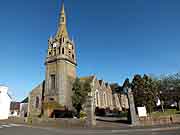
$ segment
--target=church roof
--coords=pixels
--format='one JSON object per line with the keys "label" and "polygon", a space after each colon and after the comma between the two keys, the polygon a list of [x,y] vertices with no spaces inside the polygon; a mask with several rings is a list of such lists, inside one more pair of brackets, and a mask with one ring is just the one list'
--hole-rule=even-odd
{"label": "church roof", "polygon": [[80,77],[80,80],[83,81],[94,81],[92,80],[96,77],[92,75],[93,76]]}
{"label": "church roof", "polygon": [[10,106],[10,110],[19,110],[20,108],[20,102],[11,102]]}

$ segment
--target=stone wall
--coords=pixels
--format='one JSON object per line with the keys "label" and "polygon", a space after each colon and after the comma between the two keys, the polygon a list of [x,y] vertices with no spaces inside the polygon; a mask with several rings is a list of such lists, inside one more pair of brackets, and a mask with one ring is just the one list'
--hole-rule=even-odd
{"label": "stone wall", "polygon": [[165,125],[172,124],[176,124],[180,123],[180,115],[171,115],[173,116],[168,115],[170,116],[165,116],[153,117],[149,117],[139,118],[139,123],[141,126],[154,125]]}
{"label": "stone wall", "polygon": [[80,119],[61,118],[44,118],[46,119],[40,118],[28,118],[28,124],[32,125],[41,126],[53,127],[64,128],[74,128],[78,127],[76,128],[80,127],[82,128],[86,126],[86,120]]}
{"label": "stone wall", "polygon": [[9,117],[8,119],[4,120],[0,120],[0,124],[14,123],[17,124],[26,124],[27,120],[27,118],[23,117]]}
{"label": "stone wall", "polygon": [[28,116],[32,116],[30,117],[34,116],[36,117],[40,115],[41,114],[42,100],[43,84],[42,82],[40,85],[39,85],[31,91],[29,95],[28,108]]}
{"label": "stone wall", "polygon": [[0,124],[6,124],[10,123],[28,125],[44,127],[49,127],[66,128],[81,128],[86,127],[86,120],[82,119],[77,119],[55,118],[57,119],[53,118],[33,118],[27,117],[29,118],[13,117],[8,118],[10,119],[4,120],[0,120]]}

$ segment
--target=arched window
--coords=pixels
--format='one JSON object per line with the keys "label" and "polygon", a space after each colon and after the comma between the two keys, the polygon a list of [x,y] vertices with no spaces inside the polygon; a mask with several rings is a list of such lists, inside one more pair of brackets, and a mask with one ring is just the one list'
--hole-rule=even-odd
{"label": "arched window", "polygon": [[103,97],[104,103],[104,107],[106,107],[106,94],[104,93]]}
{"label": "arched window", "polygon": [[107,106],[109,106],[109,95],[108,93],[106,99],[107,97]]}
{"label": "arched window", "polygon": [[64,54],[64,48],[62,48],[62,54]]}
{"label": "arched window", "polygon": [[54,48],[54,55],[56,55],[56,48]]}
{"label": "arched window", "polygon": [[51,89],[55,89],[56,87],[56,78],[54,74],[53,74],[49,77],[51,77]]}
{"label": "arched window", "polygon": [[38,96],[37,95],[35,102],[35,107],[38,108],[39,108],[39,105],[40,101]]}
{"label": "arched window", "polygon": [[60,38],[60,45],[62,42],[62,38]]}
{"label": "arched window", "polygon": [[72,54],[72,58],[74,61],[74,54]]}
{"label": "arched window", "polygon": [[100,105],[99,104],[99,94],[97,90],[96,92],[96,106]]}
{"label": "arched window", "polygon": [[64,18],[63,16],[61,19],[61,20],[63,23],[65,19]]}

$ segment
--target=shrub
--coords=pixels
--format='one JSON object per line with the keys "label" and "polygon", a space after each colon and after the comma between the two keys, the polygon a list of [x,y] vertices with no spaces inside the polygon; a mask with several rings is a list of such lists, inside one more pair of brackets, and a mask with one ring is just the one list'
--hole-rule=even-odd
{"label": "shrub", "polygon": [[80,119],[83,119],[88,116],[87,115],[85,112],[81,111],[80,114]]}

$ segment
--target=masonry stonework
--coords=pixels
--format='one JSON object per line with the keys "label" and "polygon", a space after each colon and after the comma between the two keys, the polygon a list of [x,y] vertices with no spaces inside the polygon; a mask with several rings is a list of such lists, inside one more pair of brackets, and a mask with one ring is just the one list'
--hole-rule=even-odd
{"label": "masonry stonework", "polygon": [[[69,37],[66,25],[67,22],[66,17],[65,9],[63,4],[61,9],[59,22],[57,31],[55,36],[49,38],[48,43],[48,48],[47,55],[45,61],[46,71],[45,76],[45,80],[41,84],[31,91],[29,95],[28,116],[36,117],[40,117],[42,116],[47,117],[51,117],[52,112],[56,110],[59,107],[51,107],[51,109],[47,109],[43,108],[50,103],[55,103],[63,107],[64,109],[73,110],[72,103],[72,89],[73,83],[76,78],[76,68],[77,64],[76,57],[76,52],[74,42]],[[123,104],[121,96],[117,93],[114,93],[112,88],[111,88],[110,84],[102,80],[98,80],[96,76],[89,76],[87,77],[81,77],[80,80],[83,81],[89,80],[92,86],[91,95],[89,106],[94,107],[87,109],[90,115],[94,115],[95,108],[109,109],[111,110],[115,109],[121,111],[123,107],[122,106]],[[123,96],[125,102],[128,97]],[[129,103],[124,103],[127,104]]]}

